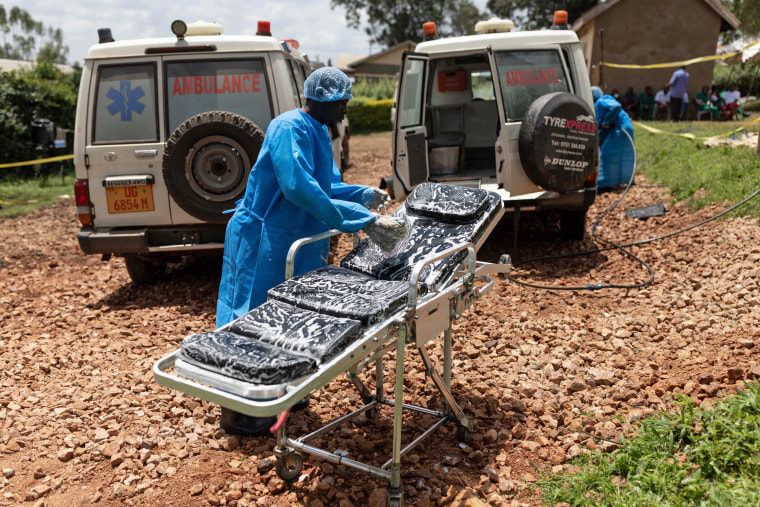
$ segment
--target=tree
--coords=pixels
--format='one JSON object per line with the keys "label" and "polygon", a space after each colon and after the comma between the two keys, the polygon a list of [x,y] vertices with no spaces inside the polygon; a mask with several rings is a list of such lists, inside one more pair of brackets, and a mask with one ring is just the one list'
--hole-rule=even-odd
{"label": "tree", "polygon": [[469,34],[473,34],[475,25],[478,21],[486,19],[486,14],[480,11],[476,5],[469,0],[452,0],[450,3],[448,33],[443,34],[456,36]]}
{"label": "tree", "polygon": [[[68,47],[63,44],[63,35],[61,30],[50,27],[46,28],[42,23],[34,20],[28,12],[15,6],[11,7],[7,12],[4,5],[0,3],[0,58],[19,60],[36,60],[54,63],[65,64],[68,51]],[[39,41],[40,49],[36,50]]]}
{"label": "tree", "polygon": [[760,0],[723,0],[724,4],[740,22],[739,30],[735,31],[731,31],[723,35],[721,40],[728,42],[742,37],[753,38],[760,36],[760,16],[757,14],[760,13]]}
{"label": "tree", "polygon": [[472,27],[482,16],[477,7],[469,0],[331,0],[331,8],[339,6],[346,9],[346,20],[349,27],[360,28],[366,18],[367,27],[365,31],[372,43],[388,48],[407,40],[418,42],[422,40],[422,24],[431,21],[436,23],[441,35],[460,35],[471,32]]}
{"label": "tree", "polygon": [[[32,120],[43,118],[51,120],[57,127],[74,130],[77,93],[82,69],[76,69],[71,73],[64,73],[50,62],[40,62],[35,64],[28,70],[18,70],[10,72],[0,72],[0,161],[10,162],[37,158],[34,147],[30,146]],[[5,169],[3,175],[13,172]]]}
{"label": "tree", "polygon": [[488,0],[487,8],[498,17],[513,19],[518,27],[530,30],[550,27],[553,23],[553,15],[556,10],[564,10],[568,12],[568,21],[570,25],[585,12],[598,4],[600,0]]}

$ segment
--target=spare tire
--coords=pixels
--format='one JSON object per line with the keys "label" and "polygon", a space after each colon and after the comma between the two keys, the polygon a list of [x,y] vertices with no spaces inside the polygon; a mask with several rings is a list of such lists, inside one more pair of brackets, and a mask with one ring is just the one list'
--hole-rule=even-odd
{"label": "spare tire", "polygon": [[518,144],[521,163],[526,174],[532,182],[544,189],[564,193],[583,189],[589,176],[597,170],[599,147],[595,115],[592,107],[577,95],[565,92],[555,92],[540,97],[533,102],[527,112],[520,128]]}
{"label": "spare tire", "polygon": [[222,111],[200,113],[188,119],[174,131],[166,144],[162,163],[164,180],[170,195],[181,208],[194,217],[210,223],[225,223],[231,216],[222,212],[233,208],[235,202],[243,196],[250,171],[256,160],[264,138],[264,132],[251,121],[241,115]]}

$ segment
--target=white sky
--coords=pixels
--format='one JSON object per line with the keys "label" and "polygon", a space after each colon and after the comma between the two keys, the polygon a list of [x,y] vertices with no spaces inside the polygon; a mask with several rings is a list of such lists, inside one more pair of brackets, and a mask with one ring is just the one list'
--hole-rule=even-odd
{"label": "white sky", "polygon": [[[110,27],[116,40],[163,36],[171,36],[170,23],[178,18],[188,23],[199,20],[217,22],[223,26],[225,35],[255,34],[258,20],[271,21],[271,31],[275,37],[296,39],[312,60],[336,61],[337,54],[370,55],[370,44],[362,29],[349,29],[346,25],[344,9],[330,9],[330,0],[267,0],[252,2],[241,0],[198,0],[194,1],[168,0],[18,0],[4,3],[6,10],[15,5],[25,10],[36,20],[63,31],[64,42],[69,48],[68,63],[82,62],[90,46],[97,43],[97,28]],[[481,10],[485,10],[486,0],[473,0]],[[377,52],[380,48],[374,47],[372,51]]]}

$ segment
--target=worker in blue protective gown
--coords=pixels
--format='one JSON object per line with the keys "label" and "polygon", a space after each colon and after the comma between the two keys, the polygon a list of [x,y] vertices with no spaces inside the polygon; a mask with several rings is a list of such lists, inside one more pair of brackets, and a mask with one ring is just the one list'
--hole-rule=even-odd
{"label": "worker in blue protective gown", "polygon": [[[378,215],[369,210],[379,208],[389,200],[388,194],[377,188],[342,183],[340,172],[333,159],[330,136],[326,125],[338,124],[346,114],[346,103],[352,98],[350,81],[344,73],[332,67],[323,67],[312,73],[304,84],[306,107],[281,114],[270,123],[257,160],[250,173],[245,194],[227,225],[222,273],[217,306],[216,324],[219,328],[267,301],[267,291],[285,280],[286,255],[292,243],[301,238],[322,233],[332,228],[348,233],[358,232],[376,221]],[[221,426],[229,433],[245,435],[262,435],[267,433],[274,419],[250,417],[222,408]],[[294,275],[298,275],[327,265],[329,243],[328,239],[301,247],[296,258]],[[376,223],[370,228],[377,230]]]}
{"label": "worker in blue protective gown", "polygon": [[633,127],[629,117],[624,111],[621,104],[611,95],[604,95],[600,87],[592,86],[592,93],[594,100],[598,126],[600,149],[598,188],[607,188],[629,183],[633,175],[635,159],[635,148],[633,144]]}

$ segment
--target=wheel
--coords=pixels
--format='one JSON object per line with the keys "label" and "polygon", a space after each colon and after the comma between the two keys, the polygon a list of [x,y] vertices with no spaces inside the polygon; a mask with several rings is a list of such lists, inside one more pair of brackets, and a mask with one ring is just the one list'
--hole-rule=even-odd
{"label": "wheel", "polygon": [[471,435],[471,434],[470,430],[463,426],[458,426],[457,429],[457,438],[459,442],[463,443],[467,443]]}
{"label": "wheel", "polygon": [[579,241],[583,239],[585,235],[586,215],[586,210],[563,210],[560,216],[560,232],[563,240],[570,240]]}
{"label": "wheel", "polygon": [[583,189],[587,180],[597,169],[599,147],[595,117],[593,107],[576,95],[565,92],[555,92],[540,97],[531,104],[521,124],[518,142],[520,160],[526,175],[535,184],[546,190],[565,193]]}
{"label": "wheel", "polygon": [[135,254],[127,254],[124,258],[127,271],[134,283],[139,284],[143,284],[152,283],[162,278],[165,272],[166,266],[165,262],[147,260],[140,258]]}
{"label": "wheel", "polygon": [[350,161],[349,156],[350,152],[349,151],[349,134],[347,129],[342,141],[341,161],[341,171],[344,172],[348,169]]}
{"label": "wheel", "polygon": [[387,490],[387,502],[389,507],[402,507],[404,503],[403,496],[403,488],[401,487],[396,488],[388,487]]}
{"label": "wheel", "polygon": [[249,173],[256,160],[264,138],[262,130],[244,116],[222,111],[213,111],[193,116],[178,127],[167,141],[163,159],[163,176],[169,193],[181,208],[194,217],[212,223],[226,223],[231,215],[222,212],[232,209],[236,201],[244,194]]}
{"label": "wheel", "polygon": [[297,452],[290,452],[288,455],[281,458],[277,458],[275,467],[277,475],[284,481],[291,481],[297,478],[301,473],[303,465],[303,458],[301,454]]}

